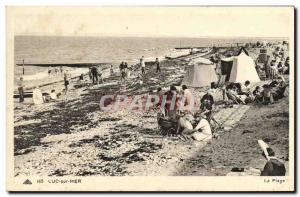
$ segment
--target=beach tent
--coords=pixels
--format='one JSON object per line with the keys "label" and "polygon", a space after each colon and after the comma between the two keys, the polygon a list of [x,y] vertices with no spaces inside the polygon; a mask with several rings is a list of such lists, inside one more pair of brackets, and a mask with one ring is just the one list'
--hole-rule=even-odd
{"label": "beach tent", "polygon": [[222,75],[226,75],[226,77],[225,81],[234,82],[244,83],[247,79],[251,82],[256,82],[260,81],[258,74],[255,68],[255,63],[252,58],[249,55],[248,57],[248,53],[243,47],[238,54],[239,55],[227,58],[222,59],[222,66],[221,64]]}
{"label": "beach tent", "polygon": [[190,87],[199,87],[210,86],[212,82],[217,82],[218,78],[216,74],[214,69],[214,65],[210,60],[200,57],[199,57],[190,61],[188,65],[187,71],[182,82],[183,85],[186,85]]}

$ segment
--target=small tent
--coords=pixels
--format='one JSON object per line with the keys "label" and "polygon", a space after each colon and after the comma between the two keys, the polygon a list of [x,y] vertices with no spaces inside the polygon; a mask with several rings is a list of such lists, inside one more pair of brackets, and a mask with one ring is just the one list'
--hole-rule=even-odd
{"label": "small tent", "polygon": [[190,87],[199,87],[210,86],[212,82],[217,82],[218,78],[216,74],[214,69],[214,65],[210,60],[200,57],[198,57],[189,62],[188,66],[187,71],[182,82],[183,85],[186,85]]}
{"label": "small tent", "polygon": [[248,52],[243,48],[242,48],[237,56],[235,56],[227,58],[222,59],[222,64],[221,68],[222,72],[222,75],[226,75],[225,81],[234,82],[244,83],[247,79],[251,82],[256,82],[260,81],[258,74],[255,67],[255,63],[252,58],[248,56]]}

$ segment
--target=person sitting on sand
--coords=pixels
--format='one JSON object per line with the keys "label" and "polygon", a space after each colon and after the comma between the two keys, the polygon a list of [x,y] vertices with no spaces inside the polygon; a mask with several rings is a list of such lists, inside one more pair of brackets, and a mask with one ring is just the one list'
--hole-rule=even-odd
{"label": "person sitting on sand", "polygon": [[277,74],[277,65],[275,60],[272,60],[270,67],[271,74],[270,72],[271,76],[272,81],[274,79],[276,74]]}
{"label": "person sitting on sand", "polygon": [[253,97],[253,100],[258,103],[263,101],[263,91],[261,87],[260,86],[256,86],[256,87],[252,93]]}
{"label": "person sitting on sand", "polygon": [[244,100],[248,97],[244,95],[238,95],[238,89],[234,83],[230,88],[227,88],[226,93],[227,97],[235,103],[238,104],[243,103],[241,104],[245,104]]}
{"label": "person sitting on sand", "polygon": [[[179,133],[183,136],[184,140],[187,139],[191,138],[197,141],[200,141],[205,142],[211,140],[213,135],[212,134],[211,128],[209,122],[204,118],[200,116],[198,121],[190,114],[184,116],[179,118],[178,124],[178,128],[180,129],[184,129]],[[192,125],[196,125],[195,127]]]}
{"label": "person sitting on sand", "polygon": [[[285,176],[286,172],[286,169],[284,163],[277,158],[275,157],[275,153],[272,149],[268,147],[266,150],[268,151],[263,151],[262,155],[267,159],[267,163],[265,164],[264,168],[261,173],[261,176]],[[267,152],[267,156],[266,154]]]}
{"label": "person sitting on sand", "polygon": [[251,90],[250,87],[250,81],[248,80],[247,79],[243,85],[241,85],[241,93],[240,91],[239,95],[247,95],[248,96],[249,95]]}
{"label": "person sitting on sand", "polygon": [[56,95],[55,89],[52,89],[50,94],[49,95],[52,100],[57,100],[58,98],[57,93]]}
{"label": "person sitting on sand", "polygon": [[210,122],[213,108],[214,102],[215,104],[214,99],[210,91],[209,91],[204,95],[203,96],[200,101],[201,105],[200,103],[200,109],[199,113],[205,115],[206,119]]}
{"label": "person sitting on sand", "polygon": [[45,103],[44,102],[44,101],[42,93],[38,86],[36,86],[36,87],[33,91],[33,98],[32,96],[33,100],[33,103],[37,105]]}
{"label": "person sitting on sand", "polygon": [[278,74],[283,74],[283,64],[280,60],[280,63],[279,61],[277,67],[278,71]]}
{"label": "person sitting on sand", "polygon": [[275,100],[276,100],[280,99],[284,97],[284,93],[286,89],[287,85],[283,80],[283,78],[282,77],[278,77],[276,83],[277,81],[277,85],[274,87],[273,88],[273,96]]}
{"label": "person sitting on sand", "polygon": [[287,57],[284,64],[283,74],[289,74],[289,57]]}
{"label": "person sitting on sand", "polygon": [[264,85],[263,86],[263,104],[273,104],[274,102],[273,94],[272,93],[271,89],[272,89],[270,85],[266,84]]}

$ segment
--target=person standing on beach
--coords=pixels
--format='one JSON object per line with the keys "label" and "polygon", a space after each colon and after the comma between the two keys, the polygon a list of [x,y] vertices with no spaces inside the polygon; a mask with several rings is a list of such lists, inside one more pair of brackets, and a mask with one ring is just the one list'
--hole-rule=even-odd
{"label": "person standing on beach", "polygon": [[127,68],[127,64],[125,62],[122,67],[121,74],[121,84],[125,83],[124,84],[126,85],[126,74],[127,76],[126,72]]}
{"label": "person standing on beach", "polygon": [[92,80],[92,75],[91,70],[91,66],[89,66],[89,76],[91,82]]}
{"label": "person standing on beach", "polygon": [[20,103],[23,102],[24,102],[24,90],[23,77],[20,77],[19,84],[18,85],[19,99]]}
{"label": "person standing on beach", "polygon": [[145,67],[144,56],[142,56],[140,60],[140,63],[142,74],[145,74]]}
{"label": "person standing on beach", "polygon": [[48,74],[50,77],[51,71],[51,66],[49,66],[48,69]]}
{"label": "person standing on beach", "polygon": [[113,76],[114,74],[113,65],[111,65],[110,70],[110,75]]}
{"label": "person standing on beach", "polygon": [[65,92],[69,91],[68,90],[69,82],[68,76],[69,78],[68,73],[68,71],[66,70],[64,74],[64,80]]}
{"label": "person standing on beach", "polygon": [[94,66],[91,68],[92,78],[93,84],[99,83],[98,82],[98,73],[99,75],[98,70],[96,66]]}
{"label": "person standing on beach", "polygon": [[120,66],[119,64],[119,68],[120,74],[124,68],[124,62],[121,62]]}
{"label": "person standing on beach", "polygon": [[157,72],[161,73],[160,64],[159,60],[158,59],[157,57],[155,62],[156,68],[156,73],[159,73]]}
{"label": "person standing on beach", "polygon": [[38,87],[37,85],[33,91],[33,98],[32,96],[33,100],[33,103],[36,105],[42,104],[44,103],[44,99],[42,93],[43,92],[39,89],[39,85]]}

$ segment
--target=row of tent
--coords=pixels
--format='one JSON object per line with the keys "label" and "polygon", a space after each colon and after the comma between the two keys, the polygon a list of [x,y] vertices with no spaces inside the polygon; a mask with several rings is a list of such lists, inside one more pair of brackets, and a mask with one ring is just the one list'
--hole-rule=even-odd
{"label": "row of tent", "polygon": [[[261,81],[255,68],[255,63],[253,59],[249,56],[247,51],[243,47],[237,56],[233,56],[228,58],[221,59],[221,72],[224,77],[225,75],[225,81],[239,83],[243,83],[247,80],[253,82],[257,82]],[[188,66],[187,71],[182,82],[182,84],[186,85],[190,87],[199,87],[210,86],[212,82],[218,82],[218,77],[214,68],[214,63],[207,59],[200,57],[189,62]]]}

